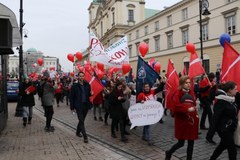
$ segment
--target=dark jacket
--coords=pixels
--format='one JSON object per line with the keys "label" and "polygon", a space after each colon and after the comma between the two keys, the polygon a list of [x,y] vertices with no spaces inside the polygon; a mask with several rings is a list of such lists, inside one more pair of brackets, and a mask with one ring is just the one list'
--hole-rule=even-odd
{"label": "dark jacket", "polygon": [[122,119],[124,116],[124,111],[123,104],[121,103],[125,102],[125,99],[119,100],[118,99],[119,96],[123,96],[121,97],[125,96],[123,94],[123,92],[119,93],[116,88],[110,93],[109,98],[109,102],[110,106],[109,107],[110,117],[117,120]]}
{"label": "dark jacket", "polygon": [[25,90],[29,87],[33,85],[32,84],[31,82],[27,83],[24,82],[21,86],[20,89],[19,93],[21,96],[21,105],[24,106],[33,106],[35,105],[34,94],[36,94],[36,92],[33,92],[29,94],[26,94]]}
{"label": "dark jacket", "polygon": [[[70,108],[71,110],[75,109],[77,110],[81,110],[82,102],[82,96],[81,85],[78,81],[77,83],[73,83],[72,88],[71,86],[70,97]],[[86,101],[87,105],[89,108],[89,110],[92,106],[91,103],[89,99],[91,95],[91,88],[88,82],[86,81],[84,81],[83,84],[86,97]]]}
{"label": "dark jacket", "polygon": [[230,132],[234,132],[237,126],[238,121],[237,120],[237,106],[235,102],[233,101],[235,100],[234,97],[230,97],[226,95],[227,94],[222,91],[217,93],[219,94],[216,96],[216,100],[214,106],[214,112],[212,124],[214,131],[220,132],[224,132],[228,131]]}

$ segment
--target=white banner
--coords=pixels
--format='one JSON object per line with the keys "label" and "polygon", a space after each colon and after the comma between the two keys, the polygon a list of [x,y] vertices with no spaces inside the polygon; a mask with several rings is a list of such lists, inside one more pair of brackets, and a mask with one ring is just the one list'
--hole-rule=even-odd
{"label": "white banner", "polygon": [[126,36],[120,39],[108,48],[104,50],[104,48],[103,46],[96,36],[91,31],[90,36],[90,61],[94,61],[102,63],[108,66],[113,67],[121,68],[123,63],[129,63],[128,46],[127,38]]}
{"label": "white banner", "polygon": [[134,128],[136,126],[140,126],[151,125],[156,123],[159,122],[163,115],[164,110],[162,105],[160,102],[153,100],[149,100],[142,103],[138,103],[130,107],[128,111],[128,115],[130,120],[132,124],[130,129]]}

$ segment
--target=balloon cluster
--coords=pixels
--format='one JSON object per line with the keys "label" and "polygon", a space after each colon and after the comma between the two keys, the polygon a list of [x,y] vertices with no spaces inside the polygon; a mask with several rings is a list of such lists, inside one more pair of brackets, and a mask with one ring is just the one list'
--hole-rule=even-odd
{"label": "balloon cluster", "polygon": [[154,60],[156,59],[152,58],[151,58],[148,63],[157,73],[159,73],[161,69],[161,64],[158,62]]}

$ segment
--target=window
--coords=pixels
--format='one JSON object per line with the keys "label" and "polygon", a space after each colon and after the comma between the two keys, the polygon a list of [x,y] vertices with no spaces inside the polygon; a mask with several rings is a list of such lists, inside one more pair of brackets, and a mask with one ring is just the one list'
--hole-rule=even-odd
{"label": "window", "polygon": [[134,21],[134,11],[132,10],[128,10],[128,21]]}
{"label": "window", "polygon": [[136,33],[136,39],[139,38],[139,30],[137,30]]}
{"label": "window", "polygon": [[103,35],[103,22],[101,22],[101,38]]}
{"label": "window", "polygon": [[174,48],[173,47],[173,33],[168,33],[167,36],[167,41],[168,49]]}
{"label": "window", "polygon": [[148,26],[145,26],[144,32],[145,30],[145,36],[148,35]]}
{"label": "window", "polygon": [[155,31],[158,31],[159,29],[159,21],[155,22]]}
{"label": "window", "polygon": [[236,21],[236,16],[235,15],[231,15],[233,16],[226,17],[226,32],[230,35],[232,35],[236,33],[236,23],[235,19]]}
{"label": "window", "polygon": [[155,43],[155,51],[160,51],[160,36],[159,35],[154,37]]}
{"label": "window", "polygon": [[149,44],[149,39],[144,39],[146,40],[142,40],[147,44]]}
{"label": "window", "polygon": [[188,12],[187,8],[186,8],[182,10],[182,19],[183,21],[188,19]]}
{"label": "window", "polygon": [[[115,14],[116,13],[112,12],[112,22],[113,20],[112,25],[115,25]],[[97,33],[96,31],[95,33]]]}
{"label": "window", "polygon": [[132,57],[132,45],[130,45],[128,46],[129,50],[129,57]]}
{"label": "window", "polygon": [[186,29],[182,29],[182,43],[183,45],[187,44],[188,40],[188,28],[184,28]]}
{"label": "window", "polygon": [[204,68],[207,74],[208,72],[209,74],[210,69],[209,65],[210,67],[209,63],[209,59],[203,59],[202,63]]}
{"label": "window", "polygon": [[137,56],[139,51],[138,48],[138,47],[140,43],[141,42],[137,42],[136,44],[135,42],[136,48],[137,55],[136,53]]}
{"label": "window", "polygon": [[204,24],[202,26],[202,39],[203,41],[207,41],[209,39],[208,36],[208,23]]}
{"label": "window", "polygon": [[172,15],[171,15],[167,17],[167,22],[168,26],[171,26],[172,24]]}
{"label": "window", "polygon": [[129,34],[128,39],[128,41],[131,41],[131,38],[132,34]]}

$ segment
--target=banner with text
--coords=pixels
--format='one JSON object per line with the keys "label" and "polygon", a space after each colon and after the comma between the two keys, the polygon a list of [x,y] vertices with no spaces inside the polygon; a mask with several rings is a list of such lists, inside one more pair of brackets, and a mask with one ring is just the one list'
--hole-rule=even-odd
{"label": "banner with text", "polygon": [[102,63],[108,66],[117,67],[117,68],[121,68],[123,63],[129,63],[128,46],[127,38],[126,36],[120,39],[109,47],[110,48],[105,49],[99,40],[92,31],[90,34],[90,61],[94,61]]}
{"label": "banner with text", "polygon": [[160,102],[153,100],[149,100],[142,103],[138,103],[129,107],[128,114],[129,118],[132,124],[130,129],[134,128],[136,126],[140,126],[151,125],[157,123],[162,118],[164,110],[162,105]]}

